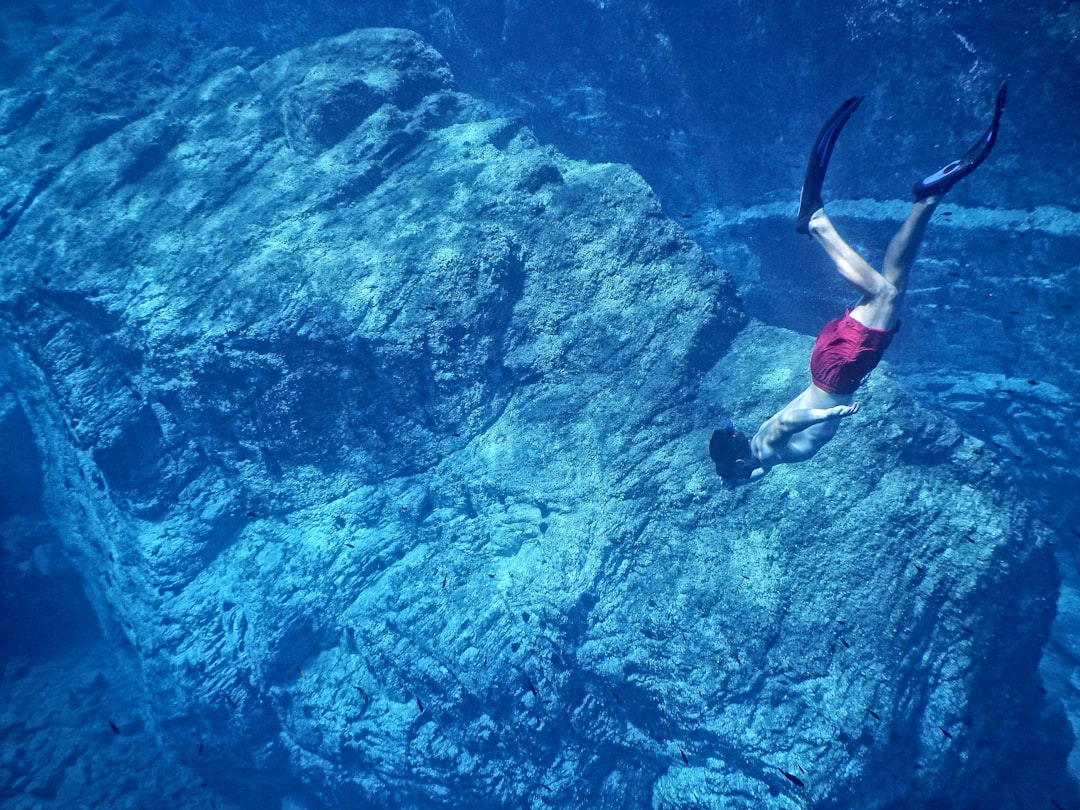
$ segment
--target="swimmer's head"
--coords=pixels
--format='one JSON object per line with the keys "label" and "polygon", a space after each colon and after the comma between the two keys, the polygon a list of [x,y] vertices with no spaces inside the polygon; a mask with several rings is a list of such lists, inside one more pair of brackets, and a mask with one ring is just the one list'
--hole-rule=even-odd
{"label": "swimmer's head", "polygon": [[747,436],[734,428],[733,424],[729,421],[724,429],[718,429],[713,432],[709,445],[710,456],[715,464],[717,474],[726,479],[749,479],[754,471],[760,466],[750,449],[750,443]]}

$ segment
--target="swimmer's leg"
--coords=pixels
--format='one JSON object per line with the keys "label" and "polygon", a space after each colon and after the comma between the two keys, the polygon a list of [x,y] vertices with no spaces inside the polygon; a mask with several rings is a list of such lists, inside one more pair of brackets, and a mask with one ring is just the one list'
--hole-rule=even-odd
{"label": "swimmer's leg", "polygon": [[809,222],[812,215],[823,208],[821,197],[821,189],[834,146],[840,132],[852,114],[862,101],[863,97],[853,97],[846,100],[833,114],[818,133],[810,155],[801,194],[800,207],[795,226],[797,233],[810,234]]}
{"label": "swimmer's leg", "polygon": [[896,288],[898,300],[906,290],[908,276],[932,213],[940,201],[940,197],[930,196],[916,202],[907,218],[899,230],[889,243],[884,260],[883,277]]}
{"label": "swimmer's leg", "polygon": [[888,284],[885,278],[864,259],[839,235],[822,207],[808,218],[808,231],[825,250],[836,266],[842,277],[856,288],[863,297],[863,303],[884,293]]}

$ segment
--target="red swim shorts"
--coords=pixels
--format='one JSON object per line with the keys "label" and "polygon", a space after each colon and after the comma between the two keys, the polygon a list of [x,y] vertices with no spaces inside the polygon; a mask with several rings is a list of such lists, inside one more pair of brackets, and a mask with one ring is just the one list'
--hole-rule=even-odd
{"label": "red swim shorts", "polygon": [[851,318],[849,309],[843,317],[830,322],[823,328],[817,339],[810,361],[812,380],[816,386],[827,392],[844,395],[853,394],[867,376],[878,364],[896,332],[898,327],[891,330],[872,329]]}

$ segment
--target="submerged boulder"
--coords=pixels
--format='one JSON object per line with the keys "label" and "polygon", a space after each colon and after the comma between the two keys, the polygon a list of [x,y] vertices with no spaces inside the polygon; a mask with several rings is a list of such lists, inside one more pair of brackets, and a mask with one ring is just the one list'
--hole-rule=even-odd
{"label": "submerged boulder", "polygon": [[[1038,746],[1053,777],[1068,746],[1051,742],[1034,671],[1053,611],[1056,577],[1044,534],[1010,491],[990,451],[914,401],[884,370],[867,386],[864,411],[812,463],[775,471],[756,485],[728,489],[715,476],[705,448],[710,429],[729,414],[750,425],[805,385],[806,338],[747,322],[730,280],[663,212],[649,188],[629,167],[575,162],[540,144],[518,120],[495,118],[455,88],[444,62],[413,33],[375,28],[316,43],[257,66],[225,67],[172,92],[40,177],[0,245],[0,332],[8,421],[28,424],[39,451],[41,500],[109,637],[129,651],[144,681],[146,730],[239,807],[298,801],[313,806],[824,807],[977,800],[1029,782],[1011,771],[1020,745]],[[40,139],[32,114],[6,137]]]}

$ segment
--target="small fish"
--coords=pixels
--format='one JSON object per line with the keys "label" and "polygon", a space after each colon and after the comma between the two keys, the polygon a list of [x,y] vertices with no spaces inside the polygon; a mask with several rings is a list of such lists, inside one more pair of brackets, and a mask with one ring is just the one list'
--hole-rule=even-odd
{"label": "small fish", "polygon": [[204,741],[200,740],[197,752],[197,756],[202,756],[204,751]]}
{"label": "small fish", "polygon": [[234,709],[238,708],[237,704],[233,698],[228,693],[224,693],[224,696],[229,705]]}
{"label": "small fish", "polygon": [[547,791],[550,792],[554,792],[552,788],[548,785],[544,783],[541,783],[541,787]]}
{"label": "small fish", "polygon": [[914,566],[920,573],[925,573],[925,569],[920,565],[916,563]]}
{"label": "small fish", "polygon": [[748,582],[751,578],[748,576],[744,574],[742,575],[741,575],[744,580],[748,580]]}
{"label": "small fish", "polygon": [[488,658],[487,654],[485,654],[483,662],[483,666],[486,667],[488,666]]}
{"label": "small fish", "polygon": [[882,719],[879,714],[877,714],[874,710],[870,709],[867,709],[868,714],[869,714],[875,719],[879,721]]}
{"label": "small fish", "polygon": [[1039,384],[1038,380],[1034,379],[1028,379],[1026,383],[1032,386],[1036,386]]}
{"label": "small fish", "polygon": [[840,641],[846,649],[850,649],[850,644],[842,637],[839,638]]}
{"label": "small fish", "polygon": [[424,713],[425,711],[424,705],[422,703],[419,697],[416,697],[416,704],[418,708],[420,713]]}
{"label": "small fish", "polygon": [[677,746],[681,757],[684,762],[684,764],[689,765],[689,760],[685,752],[681,746]]}
{"label": "small fish", "polygon": [[442,580],[442,589],[445,589],[447,584],[447,576],[445,573]]}
{"label": "small fish", "polygon": [[302,667],[298,666],[297,667],[297,671],[302,678],[306,678],[307,676],[305,671]]}
{"label": "small fish", "polygon": [[436,311],[437,309],[435,306],[431,305],[426,305],[425,304],[424,309],[428,311]]}
{"label": "small fish", "polygon": [[360,694],[364,700],[365,703],[370,702],[370,698],[368,694],[362,687],[358,685],[354,685],[354,687]]}
{"label": "small fish", "polygon": [[344,545],[349,548],[355,548],[355,545],[351,543],[345,542]]}
{"label": "small fish", "polygon": [[114,722],[110,720],[109,725],[113,732],[117,735],[121,735],[121,730]]}
{"label": "small fish", "polygon": [[738,654],[737,653],[733,655],[737,663],[741,666],[742,663],[740,658]]}
{"label": "small fish", "polygon": [[952,740],[954,736],[948,731],[942,727],[938,726],[939,730],[947,739]]}
{"label": "small fish", "polygon": [[619,704],[623,704],[623,699],[619,693],[613,688],[610,688],[610,691],[615,701]]}
{"label": "small fish", "polygon": [[536,688],[534,684],[526,674],[525,678],[528,685],[530,691],[534,697],[538,699],[538,693]]}
{"label": "small fish", "polygon": [[791,782],[798,787],[805,787],[804,781],[797,776],[786,771],[780,768],[777,768],[783,776],[787,778]]}

